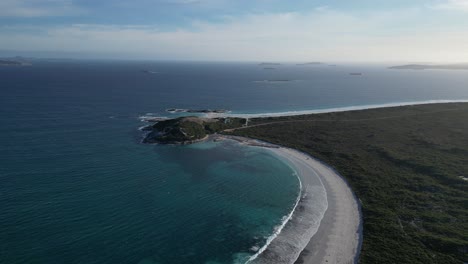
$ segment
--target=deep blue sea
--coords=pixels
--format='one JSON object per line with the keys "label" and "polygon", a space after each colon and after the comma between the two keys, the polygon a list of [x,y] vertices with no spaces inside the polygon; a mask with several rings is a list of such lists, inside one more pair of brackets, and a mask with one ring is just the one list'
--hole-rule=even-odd
{"label": "deep blue sea", "polygon": [[[0,67],[0,263],[133,263],[137,264],[174,263],[245,263],[264,243],[294,206],[299,190],[299,182],[291,168],[268,151],[231,142],[208,142],[187,146],[141,145],[142,132],[137,129],[145,124],[138,117],[150,114],[154,116],[171,116],[165,108],[226,109],[238,114],[306,110],[414,101],[468,99],[468,72],[439,70],[411,71],[388,70],[385,65],[340,65],[333,67],[327,65],[311,66],[282,65],[271,71],[253,63],[126,62],[120,61],[38,61],[29,67]],[[360,77],[349,72],[363,72]],[[270,80],[290,80],[276,83]]]}

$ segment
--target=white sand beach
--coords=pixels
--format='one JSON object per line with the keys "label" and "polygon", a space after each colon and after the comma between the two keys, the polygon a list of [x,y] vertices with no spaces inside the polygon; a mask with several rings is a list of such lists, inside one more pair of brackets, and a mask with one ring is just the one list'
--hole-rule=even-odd
{"label": "white sand beach", "polygon": [[[241,143],[257,147],[265,147],[273,152],[282,159],[287,161],[296,172],[301,180],[303,193],[308,193],[313,196],[313,192],[320,192],[317,183],[325,188],[327,204],[325,211],[318,206],[317,211],[324,211],[316,215],[311,219],[317,219],[317,223],[301,224],[309,230],[305,230],[308,240],[297,254],[293,253],[293,260],[276,255],[275,249],[267,250],[263,254],[271,254],[263,259],[261,255],[258,260],[253,261],[253,263],[271,263],[274,259],[274,263],[320,264],[322,263],[333,264],[337,263],[348,264],[356,263],[359,252],[361,237],[361,217],[357,199],[344,179],[332,168],[302,152],[292,149],[281,147],[264,142],[246,138],[226,136]],[[290,246],[283,240],[294,239],[288,234],[281,234],[268,246],[285,249]],[[294,212],[291,222],[300,222],[305,219],[294,219],[303,216],[303,212]],[[302,206],[302,210],[306,210],[312,207]]]}
{"label": "white sand beach", "polygon": [[288,160],[294,165],[302,181],[303,187],[306,188],[311,174],[315,174],[319,176],[323,183],[327,192],[328,207],[318,229],[317,233],[312,237],[298,259],[295,263],[313,264],[328,263],[333,264],[337,263],[350,264],[355,263],[357,258],[361,235],[360,224],[361,219],[358,204],[354,195],[346,182],[333,169],[301,152],[291,149],[285,148],[271,149],[277,154]]}

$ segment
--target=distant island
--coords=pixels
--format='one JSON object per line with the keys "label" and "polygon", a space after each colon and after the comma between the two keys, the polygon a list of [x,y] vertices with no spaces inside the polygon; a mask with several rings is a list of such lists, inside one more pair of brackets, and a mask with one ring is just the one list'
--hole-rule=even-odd
{"label": "distant island", "polygon": [[143,73],[150,74],[157,74],[160,72],[156,71],[146,70],[142,70]]}
{"label": "distant island", "polygon": [[280,63],[275,63],[263,62],[265,63],[260,63],[257,65],[262,66],[279,66],[282,64]]}
{"label": "distant island", "polygon": [[33,64],[28,59],[21,57],[14,57],[12,58],[0,58],[0,66],[30,66]]}
{"label": "distant island", "polygon": [[428,70],[432,69],[451,70],[468,70],[468,64],[451,64],[439,65],[419,64],[409,64],[407,65],[394,66],[388,68],[390,69],[403,70]]}
{"label": "distant island", "polygon": [[308,63],[303,63],[295,64],[298,66],[311,66],[322,65],[325,63],[319,62],[306,62]]}
{"label": "distant island", "polygon": [[253,82],[260,83],[278,83],[291,82],[295,80],[285,79],[272,79],[270,80],[263,80],[255,81]]}

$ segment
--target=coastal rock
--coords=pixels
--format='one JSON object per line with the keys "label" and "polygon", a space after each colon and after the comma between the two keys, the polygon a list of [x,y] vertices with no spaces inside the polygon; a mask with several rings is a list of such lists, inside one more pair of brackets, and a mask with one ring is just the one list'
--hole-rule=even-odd
{"label": "coastal rock", "polygon": [[212,118],[190,117],[181,117],[179,118],[160,121],[151,126],[146,127],[144,131],[150,131],[142,142],[147,143],[180,144],[190,144],[205,139],[208,135],[220,132],[224,130],[244,126],[246,122],[246,119],[240,118]]}

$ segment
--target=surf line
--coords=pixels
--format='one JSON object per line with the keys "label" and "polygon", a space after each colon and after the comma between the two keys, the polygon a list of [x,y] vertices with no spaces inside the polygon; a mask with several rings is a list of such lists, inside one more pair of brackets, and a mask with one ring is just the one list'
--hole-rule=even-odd
{"label": "surf line", "polygon": [[250,263],[254,260],[265,251],[272,242],[281,232],[286,225],[292,218],[293,215],[296,210],[296,209],[300,202],[302,195],[302,182],[297,172],[295,170],[294,175],[298,178],[300,191],[295,204],[293,208],[286,218],[280,226],[276,228],[272,235],[268,238],[264,246],[263,246],[253,255],[244,263],[246,264]]}

